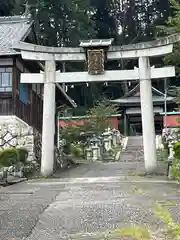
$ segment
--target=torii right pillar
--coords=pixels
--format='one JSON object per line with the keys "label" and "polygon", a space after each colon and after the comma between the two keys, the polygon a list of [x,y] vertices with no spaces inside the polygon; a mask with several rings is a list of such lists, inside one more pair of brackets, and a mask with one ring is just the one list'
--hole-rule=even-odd
{"label": "torii right pillar", "polygon": [[157,168],[157,161],[156,148],[154,119],[153,106],[152,90],[151,77],[151,69],[149,59],[148,57],[140,57],[139,60],[139,77],[140,85],[141,107],[141,112],[142,122],[143,136],[144,156],[145,166],[146,172],[150,173],[155,171]]}

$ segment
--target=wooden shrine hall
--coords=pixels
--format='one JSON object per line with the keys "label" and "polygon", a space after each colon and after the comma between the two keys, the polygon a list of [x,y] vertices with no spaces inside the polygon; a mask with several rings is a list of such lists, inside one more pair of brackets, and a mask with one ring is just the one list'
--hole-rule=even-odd
{"label": "wooden shrine hall", "polygon": [[[133,134],[138,135],[142,135],[142,122],[141,117],[140,96],[140,86],[138,83],[136,86],[121,98],[113,100],[110,101],[119,105],[122,112],[124,128],[124,132],[126,135],[130,134],[129,128],[133,129]],[[152,92],[153,104],[154,116],[155,128],[156,134],[161,133],[163,128],[163,116],[161,115],[164,111],[165,105],[165,97],[164,93],[163,93],[154,87],[152,85]],[[167,111],[171,111],[175,106],[174,101],[174,97],[170,95],[168,95],[166,99],[167,107]]]}
{"label": "wooden shrine hall", "polygon": [[[18,16],[0,17],[0,86],[0,118],[6,117],[6,119],[11,119],[12,116],[16,116],[16,119],[20,119],[30,126],[34,127],[36,129],[41,132],[42,130],[43,101],[43,85],[38,83],[32,84],[20,83],[20,79],[21,73],[27,73],[44,71],[44,66],[40,63],[22,59],[21,54],[17,51],[13,49],[13,45],[21,41],[28,43],[37,43],[37,39],[34,30],[34,22],[31,18],[31,16],[21,15],[23,16]],[[75,102],[68,96],[63,88],[60,84],[56,84],[56,109],[64,104],[76,107]]]}

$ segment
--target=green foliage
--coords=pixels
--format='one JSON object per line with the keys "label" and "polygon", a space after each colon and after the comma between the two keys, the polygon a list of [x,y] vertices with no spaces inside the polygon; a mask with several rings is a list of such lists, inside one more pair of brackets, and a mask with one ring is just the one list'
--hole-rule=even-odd
{"label": "green foliage", "polygon": [[100,102],[92,108],[87,111],[87,121],[84,125],[80,126],[68,126],[61,130],[61,138],[65,139],[67,144],[68,143],[75,143],[79,141],[83,141],[82,142],[86,141],[86,140],[88,136],[92,136],[94,134],[98,135],[102,134],[105,130],[106,128],[111,127],[111,122],[105,120],[107,117],[118,113],[118,107],[114,104],[109,103],[105,101],[101,101],[103,102]]}
{"label": "green foliage", "polygon": [[122,237],[131,238],[135,240],[150,240],[151,238],[151,234],[149,230],[145,227],[141,227],[131,226],[133,227],[121,228],[116,230],[116,233],[118,233],[118,235]]}
{"label": "green foliage", "polygon": [[[171,0],[171,7],[174,13],[172,17],[171,15],[168,19],[168,20],[164,26],[160,26],[158,27],[162,30],[161,31],[168,35],[175,33],[180,33],[180,3],[176,0]],[[173,50],[173,53],[166,56],[165,59],[165,63],[168,65],[174,65],[176,68],[176,72],[177,76],[180,76],[180,60],[179,62],[180,56],[180,43],[176,43]]]}
{"label": "green foliage", "polygon": [[176,142],[178,143],[175,143],[173,149],[175,153],[175,158],[180,159],[180,142]]}
{"label": "green foliage", "polygon": [[[64,151],[66,154],[70,154],[70,153],[76,157],[84,157],[85,155],[85,150],[87,143],[87,138],[93,136],[91,135],[96,134],[98,136],[102,134],[105,130],[106,128],[111,127],[111,122],[105,120],[107,117],[118,113],[118,107],[105,101],[102,101],[92,108],[87,112],[87,119],[86,117],[87,122],[83,125],[79,126],[68,126],[61,130],[61,139],[65,139],[66,143],[64,147]],[[81,142],[81,145],[79,145],[79,142]]]}
{"label": "green foliage", "polygon": [[25,164],[27,162],[28,154],[28,150],[25,148],[17,148],[16,150],[18,151],[19,155],[19,160],[20,162]]}
{"label": "green foliage", "polygon": [[88,115],[90,120],[89,122],[91,127],[97,135],[99,135],[103,133],[106,128],[111,127],[112,127],[111,122],[106,120],[105,122],[105,120],[107,117],[118,113],[118,106],[114,104],[108,103],[108,102],[104,100],[105,101],[100,102],[95,106],[88,111],[87,114]]}
{"label": "green foliage", "polygon": [[[177,109],[175,110],[180,111],[180,87],[176,87],[175,91],[176,95],[175,97],[175,101],[177,105]],[[179,119],[178,120],[179,122]]]}
{"label": "green foliage", "polygon": [[12,14],[13,9],[15,2],[14,0],[7,0],[9,1],[5,0],[0,0],[0,16],[7,16]]}
{"label": "green foliage", "polygon": [[[39,34],[38,38],[42,45],[43,44],[57,46],[77,46],[80,39],[88,39],[90,35],[91,37],[95,36],[96,32],[94,28],[94,23],[91,17],[91,15],[94,11],[93,7],[90,4],[90,0],[63,0],[59,1],[49,0],[44,0],[42,1],[36,1],[36,8],[32,8],[31,10],[35,20],[36,20],[36,30]],[[34,0],[30,0],[29,3],[34,2]],[[39,11],[35,11],[37,7]]]}
{"label": "green foliage", "polygon": [[15,165],[20,162],[23,163],[25,163],[27,159],[28,153],[28,151],[24,148],[9,148],[7,149],[1,150],[0,153],[0,166],[5,167],[12,166],[10,165]]}
{"label": "green foliage", "polygon": [[81,127],[72,126],[69,126],[65,127],[65,128],[61,130],[61,138],[66,140],[66,143],[69,144],[77,141],[80,140]]}
{"label": "green foliage", "polygon": [[168,158],[168,149],[160,149],[158,150],[157,151],[157,157],[158,161],[166,161]]}
{"label": "green foliage", "polygon": [[19,151],[18,153],[17,149],[13,148],[7,148],[9,149],[5,149],[0,152],[0,165],[6,167],[13,165],[19,162]]}
{"label": "green foliage", "polygon": [[157,216],[166,224],[167,228],[168,239],[175,240],[179,240],[180,238],[180,224],[175,222],[172,217],[168,210],[165,208],[160,204],[156,204],[155,212],[156,216]]}
{"label": "green foliage", "polygon": [[84,151],[83,146],[79,144],[80,145],[71,145],[71,154],[76,158],[80,158],[84,157]]}
{"label": "green foliage", "polygon": [[180,181],[180,159],[175,159],[173,160],[172,169],[172,177],[178,181]]}
{"label": "green foliage", "polygon": [[70,143],[66,143],[63,147],[63,150],[65,154],[70,154],[71,146],[71,144]]}

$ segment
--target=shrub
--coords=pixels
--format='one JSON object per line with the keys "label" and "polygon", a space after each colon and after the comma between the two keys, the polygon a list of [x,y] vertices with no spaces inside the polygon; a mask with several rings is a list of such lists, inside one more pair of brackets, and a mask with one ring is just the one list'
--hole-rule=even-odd
{"label": "shrub", "polygon": [[16,164],[21,162],[21,163],[25,164],[26,161],[28,156],[28,152],[27,149],[23,148],[6,148],[8,149],[1,150],[0,153],[0,166],[7,167],[12,165],[16,165]]}
{"label": "shrub", "polygon": [[166,233],[167,231],[166,237],[167,237],[166,239],[176,240],[180,239],[180,224],[173,219],[168,209],[164,208],[161,204],[156,204],[155,213],[155,215],[161,219],[165,224],[167,228],[167,229]]}
{"label": "shrub", "polygon": [[180,159],[176,159],[173,161],[172,170],[172,174],[173,178],[177,180],[178,181],[180,181]]}
{"label": "shrub", "polygon": [[72,144],[71,149],[71,151],[72,155],[76,158],[82,157],[83,153],[83,151],[81,147],[81,146],[78,145],[74,146]]}
{"label": "shrub", "polygon": [[174,149],[173,147],[175,154],[175,158],[180,159],[180,142],[178,142],[174,145]]}
{"label": "shrub", "polygon": [[28,156],[28,150],[25,148],[17,148],[16,150],[18,151],[19,155],[19,160],[20,162],[25,164],[27,160]]}
{"label": "shrub", "polygon": [[7,167],[15,164],[18,163],[19,159],[19,151],[18,153],[17,149],[13,148],[7,148],[9,149],[5,149],[0,152],[0,165],[4,167]]}
{"label": "shrub", "polygon": [[157,157],[158,161],[166,161],[168,158],[168,150],[166,149],[158,149],[157,152]]}
{"label": "shrub", "polygon": [[67,143],[63,146],[63,150],[65,154],[70,154],[71,150],[70,144],[68,143]]}

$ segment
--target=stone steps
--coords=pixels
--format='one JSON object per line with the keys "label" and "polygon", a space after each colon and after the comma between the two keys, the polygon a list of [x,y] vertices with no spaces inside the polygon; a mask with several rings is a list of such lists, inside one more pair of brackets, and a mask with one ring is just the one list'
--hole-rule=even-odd
{"label": "stone steps", "polygon": [[136,136],[134,137],[129,137],[128,140],[127,146],[125,151],[121,154],[121,161],[124,162],[143,162],[144,160],[143,144],[143,140],[141,136]]}

